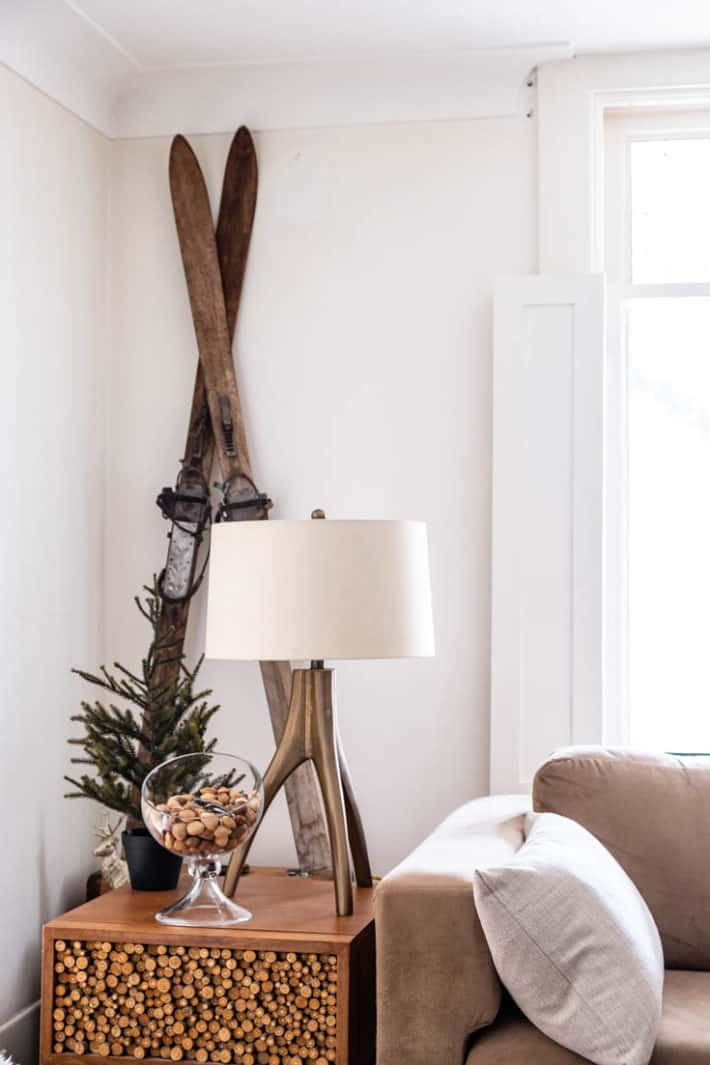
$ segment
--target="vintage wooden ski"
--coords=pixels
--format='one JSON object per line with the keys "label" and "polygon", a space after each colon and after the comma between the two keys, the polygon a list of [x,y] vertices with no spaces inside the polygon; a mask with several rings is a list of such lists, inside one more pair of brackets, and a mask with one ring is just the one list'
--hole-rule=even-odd
{"label": "vintage wooden ski", "polygon": [[[168,557],[159,581],[164,593],[161,598],[161,611],[156,634],[156,641],[163,649],[162,656],[155,669],[154,680],[156,686],[171,690],[180,683],[180,661],[184,645],[192,593],[195,588],[191,586],[201,535],[211,511],[209,484],[214,458],[214,444],[203,374],[198,363],[192,400],[184,457],[175,490],[167,488],[162,490],[157,501],[164,515],[173,519],[169,540]],[[194,495],[185,503],[178,498],[185,489],[185,496],[200,481],[205,488],[202,504]],[[187,517],[194,518],[199,507],[204,518],[189,531]],[[137,757],[141,761],[148,761],[148,751],[140,744]],[[145,716],[142,723],[142,732],[147,735],[151,724]],[[173,597],[165,594],[168,580],[172,583]],[[180,579],[187,582],[178,587]],[[186,515],[185,507],[191,508]]]}
{"label": "vintage wooden ski", "polygon": [[[257,175],[256,158],[250,133],[243,126],[234,137],[228,159],[215,237],[208,195],[199,164],[188,142],[181,135],[174,138],[170,158],[170,185],[178,234],[200,357],[196,389],[202,388],[224,490],[219,515],[224,520],[267,518],[270,501],[255,489],[231,350],[256,201]],[[286,792],[300,869],[311,872],[330,867],[330,851],[318,789],[311,765],[295,774]],[[275,737],[280,738],[287,715],[290,686],[290,664],[266,662],[260,664]]]}
{"label": "vintage wooden ski", "polygon": [[[214,444],[202,367],[198,359],[192,410],[184,459],[175,489],[164,488],[157,501],[165,517],[171,520],[168,556],[161,580],[163,597],[172,604],[190,598],[199,582],[195,578],[198,549],[209,517],[209,478],[212,467]],[[230,342],[233,338],[244,276],[256,201],[255,193],[257,180],[256,161],[250,134],[242,127],[233,138],[226,164],[217,228],[217,243]]]}

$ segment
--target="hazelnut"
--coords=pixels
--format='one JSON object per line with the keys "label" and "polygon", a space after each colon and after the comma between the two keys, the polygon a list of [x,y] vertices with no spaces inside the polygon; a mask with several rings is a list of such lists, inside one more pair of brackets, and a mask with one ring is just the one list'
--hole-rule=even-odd
{"label": "hazelnut", "polygon": [[228,829],[221,825],[214,833],[214,841],[217,846],[221,848],[225,846],[228,843],[230,834]]}

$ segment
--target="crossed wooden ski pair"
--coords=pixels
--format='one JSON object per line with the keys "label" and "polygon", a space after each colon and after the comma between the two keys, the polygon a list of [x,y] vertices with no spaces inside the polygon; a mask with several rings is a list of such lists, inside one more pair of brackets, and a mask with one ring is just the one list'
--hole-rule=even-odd
{"label": "crossed wooden ski pair", "polygon": [[[232,348],[256,204],[258,173],[254,145],[249,131],[242,126],[233,137],[227,160],[215,233],[208,194],[198,160],[186,139],[179,134],[172,142],[169,169],[171,195],[199,353],[185,452],[175,490],[164,489],[157,502],[172,521],[167,562],[161,579],[163,595],[157,638],[171,642],[171,658],[161,665],[155,682],[168,685],[177,681],[192,592],[200,580],[195,579],[197,548],[211,515],[209,483],[216,454],[224,494],[219,510],[222,520],[266,519],[271,502],[254,485],[232,354]],[[308,762],[294,771],[285,788],[300,870],[309,873],[327,870],[331,863],[327,833],[313,765]],[[275,738],[278,744],[287,720],[291,683],[291,668],[288,662],[260,662],[260,667]],[[372,884],[366,846],[347,767],[342,763],[343,795],[357,883]]]}

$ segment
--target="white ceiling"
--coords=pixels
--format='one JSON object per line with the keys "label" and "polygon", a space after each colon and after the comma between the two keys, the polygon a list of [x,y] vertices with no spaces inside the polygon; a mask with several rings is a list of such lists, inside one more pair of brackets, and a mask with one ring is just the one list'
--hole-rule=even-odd
{"label": "white ceiling", "polygon": [[0,61],[110,137],[227,131],[244,121],[255,129],[525,114],[535,106],[526,82],[533,67],[576,53],[710,46],[710,0],[486,0],[0,0]]}
{"label": "white ceiling", "polygon": [[376,55],[388,52],[525,47],[546,42],[570,42],[577,53],[679,47],[696,47],[710,43],[710,13],[708,0],[535,0],[181,0],[65,0],[105,33],[141,67],[215,64]]}

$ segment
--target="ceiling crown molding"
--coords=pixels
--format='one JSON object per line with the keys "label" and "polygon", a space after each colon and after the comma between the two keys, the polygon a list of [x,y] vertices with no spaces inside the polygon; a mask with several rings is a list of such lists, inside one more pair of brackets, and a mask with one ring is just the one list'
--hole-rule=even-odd
{"label": "ceiling crown molding", "polygon": [[141,67],[125,49],[70,4],[48,0],[4,5],[0,18],[0,61],[111,139],[169,135],[180,129],[186,133],[227,132],[243,122],[255,130],[482,117],[519,114],[528,107],[524,86],[529,72],[540,63],[571,56],[569,44],[543,44],[520,48],[449,51],[434,53],[396,53],[372,58],[159,68]]}
{"label": "ceiling crown molding", "polygon": [[357,60],[303,62],[224,67],[202,67],[143,72],[116,98],[114,135],[118,137],[158,136],[179,129],[189,133],[230,131],[241,122],[256,130],[483,117],[519,114],[528,107],[524,86],[530,71],[540,62],[561,57],[561,49],[541,48],[440,53]]}

